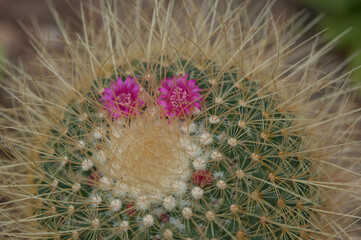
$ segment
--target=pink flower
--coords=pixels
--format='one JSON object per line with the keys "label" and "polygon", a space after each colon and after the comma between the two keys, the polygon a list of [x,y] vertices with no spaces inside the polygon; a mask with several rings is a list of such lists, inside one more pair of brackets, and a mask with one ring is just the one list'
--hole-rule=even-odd
{"label": "pink flower", "polygon": [[116,86],[112,81],[110,88],[106,88],[102,94],[104,96],[100,100],[104,104],[104,108],[110,112],[112,118],[117,119],[121,115],[129,116],[130,115],[134,115],[139,112],[137,109],[145,103],[140,99],[138,98],[140,87],[137,83],[134,78],[128,76],[123,83],[122,79],[119,77],[116,82]]}
{"label": "pink flower", "polygon": [[201,94],[198,92],[202,90],[194,83],[197,82],[193,79],[187,80],[188,74],[184,75],[186,76],[180,75],[176,77],[168,78],[162,81],[159,90],[161,94],[158,99],[158,103],[162,106],[166,112],[167,116],[171,118],[175,117],[182,117],[185,115],[191,115],[191,108],[197,108],[201,110],[200,100],[201,102],[202,100]]}

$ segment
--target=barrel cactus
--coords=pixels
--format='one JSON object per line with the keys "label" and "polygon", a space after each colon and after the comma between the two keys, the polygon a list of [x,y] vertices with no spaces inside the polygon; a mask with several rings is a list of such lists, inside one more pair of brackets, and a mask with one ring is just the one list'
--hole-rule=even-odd
{"label": "barrel cactus", "polygon": [[6,198],[2,208],[1,228],[4,237],[40,239],[276,239],[350,239],[357,223],[360,200],[358,192],[359,175],[356,170],[359,162],[352,154],[357,153],[357,141],[353,140],[352,128],[357,121],[351,117],[359,109],[347,111],[345,105],[351,92],[337,76],[343,65],[339,65],[328,74],[316,68],[330,46],[317,50],[298,40],[302,34],[294,34],[292,28],[302,21],[301,15],[278,25],[270,15],[271,4],[261,7],[256,16],[249,14],[247,6],[233,2],[221,3],[204,1],[200,3],[184,2],[157,3],[138,1],[134,4],[109,1],[101,1],[80,10],[84,34],[75,36],[67,29],[54,11],[65,46],[60,57],[51,52],[50,46],[33,36],[39,60],[40,73],[30,74],[18,68],[4,70],[14,81],[4,88],[12,95],[18,107],[14,110],[4,110],[2,114],[8,121],[3,125],[2,146],[10,160],[3,160],[1,192]]}

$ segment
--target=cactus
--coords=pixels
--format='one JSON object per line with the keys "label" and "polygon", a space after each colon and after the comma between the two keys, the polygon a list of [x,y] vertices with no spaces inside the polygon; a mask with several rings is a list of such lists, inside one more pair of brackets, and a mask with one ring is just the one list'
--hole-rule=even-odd
{"label": "cactus", "polygon": [[[344,113],[343,105],[335,111],[335,106],[325,104],[348,95],[347,89],[337,88],[338,81],[332,72],[321,77],[314,65],[329,48],[322,49],[316,55],[311,51],[306,59],[292,65],[286,61],[302,44],[292,48],[289,44],[298,38],[289,33],[292,21],[280,29],[276,28],[269,12],[271,6],[266,4],[257,19],[247,18],[245,6],[230,2],[223,14],[218,13],[217,4],[211,5],[205,0],[199,13],[193,16],[196,4],[189,1],[183,8],[190,24],[183,31],[179,16],[173,10],[173,2],[166,4],[156,3],[153,7],[153,17],[148,18],[139,8],[148,2],[138,1],[134,7],[118,6],[116,2],[101,1],[101,8],[90,5],[88,10],[100,13],[104,22],[102,39],[81,10],[85,36],[76,40],[67,32],[55,13],[67,47],[62,61],[48,54],[42,42],[37,49],[44,74],[33,76],[37,83],[17,98],[19,91],[6,88],[21,104],[22,114],[10,128],[16,132],[6,132],[1,142],[14,163],[6,162],[1,171],[5,177],[0,191],[10,198],[1,212],[11,220],[0,221],[5,236],[20,238],[69,239],[346,239],[357,218],[359,195],[349,193],[357,190],[358,175],[354,168],[358,162],[346,154],[335,161],[329,156],[343,153],[344,149],[358,142],[341,142],[352,135],[351,130],[344,130],[343,136],[336,136],[339,132],[331,128],[333,137],[320,137],[324,128],[334,126],[342,116],[348,116],[359,109]],[[312,93],[324,91],[325,103],[319,112],[313,109],[320,99]],[[17,75],[5,69],[9,76],[18,79],[29,75],[20,69]],[[124,19],[117,17],[118,10],[128,9],[131,17]],[[348,204],[348,212],[336,203],[338,197]],[[52,79],[59,81],[62,88],[51,88]],[[20,210],[19,215],[12,214],[13,209]],[[221,16],[219,26],[214,22]],[[301,82],[292,82],[293,77]]]}
{"label": "cactus", "polygon": [[[132,63],[135,78],[123,76],[121,67],[114,79],[102,79],[101,85],[114,87],[100,94],[97,81],[82,101],[72,101],[68,106],[64,119],[50,130],[52,134],[48,141],[50,154],[46,151],[41,154],[41,170],[44,174],[38,193],[43,199],[43,205],[38,211],[46,217],[52,209],[54,217],[44,219],[41,225],[46,231],[55,230],[63,232],[74,231],[83,239],[90,235],[114,238],[147,239],[151,236],[180,239],[187,238],[195,239],[206,238],[242,238],[250,235],[255,239],[262,239],[267,236],[287,239],[321,229],[316,225],[317,213],[312,210],[320,199],[313,187],[301,182],[317,176],[307,154],[296,156],[303,146],[302,136],[294,132],[282,133],[294,123],[292,114],[276,109],[279,104],[273,97],[259,97],[260,87],[256,80],[243,79],[235,67],[223,73],[210,61],[202,71],[193,63],[182,60],[171,63],[165,74],[156,74],[151,85],[170,86],[169,93],[178,87],[171,83],[182,81],[192,83],[186,78],[199,79],[198,84],[208,93],[201,108],[194,108],[198,114],[191,116],[184,111],[200,98],[191,99],[180,111],[174,112],[164,103],[166,111],[157,108],[164,108],[161,104],[155,104],[157,95],[152,86],[146,87],[146,79],[138,84],[144,88],[139,95],[140,88],[134,79],[144,79],[145,72],[157,73],[162,68],[158,63]],[[136,88],[133,105],[114,107],[126,93],[128,86]],[[180,66],[187,69],[187,76],[170,77],[178,74],[174,66]],[[208,71],[213,72],[221,82],[211,82],[207,76]],[[124,93],[115,87],[114,80],[118,86],[124,86]],[[109,110],[110,114],[100,114],[104,108]],[[79,231],[83,225],[93,228]],[[110,97],[115,96],[107,104],[106,95]],[[159,99],[166,101],[170,99],[167,95]],[[192,85],[196,91],[200,90],[193,81]],[[98,233],[94,233],[94,226],[100,229]],[[104,230],[118,228],[118,232]],[[75,233],[69,232],[69,238]],[[104,105],[98,103],[100,98]]]}

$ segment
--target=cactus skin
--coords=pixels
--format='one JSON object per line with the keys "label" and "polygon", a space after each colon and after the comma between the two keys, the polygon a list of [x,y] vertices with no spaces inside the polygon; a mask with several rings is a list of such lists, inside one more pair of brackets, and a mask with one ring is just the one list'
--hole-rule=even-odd
{"label": "cactus skin", "polygon": [[[176,75],[173,65],[183,65],[189,74],[207,93],[201,112],[188,118],[195,126],[211,135],[212,142],[205,144],[200,141],[202,130],[194,133],[186,132],[182,133],[197,143],[202,153],[198,156],[189,156],[191,162],[190,166],[193,178],[205,171],[210,174],[204,176],[207,185],[188,177],[186,191],[178,196],[171,193],[167,198],[175,204],[167,209],[164,198],[152,204],[146,209],[140,209],[134,204],[137,199],[126,197],[115,197],[114,190],[103,190],[100,179],[95,179],[93,184],[89,184],[94,174],[104,175],[93,162],[82,169],[84,161],[96,156],[110,133],[109,116],[100,114],[95,104],[101,96],[97,86],[109,86],[112,81],[121,76],[122,69],[112,78],[95,81],[93,87],[85,95],[87,100],[70,102],[67,107],[68,112],[60,123],[68,131],[64,134],[52,128],[49,144],[52,154],[41,153],[42,171],[47,181],[43,181],[37,193],[43,198],[43,205],[38,214],[45,216],[40,225],[47,232],[59,232],[62,239],[70,239],[76,235],[80,239],[95,239],[102,237],[109,239],[206,239],[292,239],[296,236],[305,238],[311,231],[314,237],[319,230],[317,214],[313,209],[320,199],[315,189],[306,183],[308,179],[318,177],[311,162],[306,154],[299,154],[303,149],[303,136],[291,131],[285,132],[295,122],[292,113],[278,110],[279,100],[274,96],[262,96],[260,82],[243,78],[234,67],[227,72],[220,73],[219,68],[210,63],[206,69],[200,70],[191,61],[181,60],[166,67],[154,64],[150,72],[155,73],[158,84],[164,78]],[[150,69],[150,63],[134,62],[133,67],[136,78],[143,79],[145,69]],[[207,70],[220,75],[215,84],[207,76]],[[200,156],[204,158],[204,166],[192,167],[192,163]],[[197,200],[192,193],[192,189],[198,187],[203,193]],[[143,222],[145,217],[151,215],[154,222],[149,227]],[[92,135],[101,126],[104,133],[100,136]],[[66,164],[59,164],[59,159],[67,158]],[[129,225],[125,231],[122,227],[126,220]],[[185,119],[175,120],[177,125],[181,124]],[[69,142],[79,143],[74,147],[69,146]],[[96,204],[91,201],[95,197]]]}

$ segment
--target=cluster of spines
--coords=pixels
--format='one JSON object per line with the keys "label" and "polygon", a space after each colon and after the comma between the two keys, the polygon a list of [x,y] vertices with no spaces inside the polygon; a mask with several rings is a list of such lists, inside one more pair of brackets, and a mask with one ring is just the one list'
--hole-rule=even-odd
{"label": "cluster of spines", "polygon": [[[180,61],[182,71],[190,74],[205,91],[202,113],[194,116],[192,120],[195,126],[201,126],[206,132],[196,137],[209,155],[205,162],[193,164],[195,174],[189,182],[190,188],[183,197],[168,196],[162,202],[144,210],[138,208],[134,201],[115,197],[110,191],[96,189],[96,184],[103,180],[93,163],[87,159],[98,151],[97,146],[109,132],[105,112],[99,114],[98,101],[100,95],[99,86],[107,86],[126,70],[122,68],[109,79],[103,79],[101,83],[95,81],[93,86],[81,100],[69,103],[62,125],[66,131],[51,130],[54,138],[50,140],[49,152],[41,154],[42,168],[46,181],[42,180],[38,192],[43,200],[43,206],[39,211],[39,216],[44,216],[39,227],[46,227],[48,232],[56,232],[63,238],[92,239],[99,235],[111,239],[142,239],[150,236],[169,239],[197,238],[232,239],[261,239],[267,238],[291,239],[299,237],[305,238],[319,231],[316,220],[316,214],[312,209],[317,203],[317,194],[313,188],[306,183],[308,179],[314,177],[312,164],[302,152],[302,137],[292,131],[293,114],[277,110],[278,102],[275,96],[263,90],[259,82],[243,78],[237,74],[236,68],[220,74],[210,61],[202,71],[190,62]],[[140,78],[148,78],[151,73],[157,82],[166,77],[171,77],[180,73],[171,64],[168,70],[158,64],[135,62],[132,67],[134,75]],[[153,91],[154,83],[145,80],[142,85],[147,92]]]}

